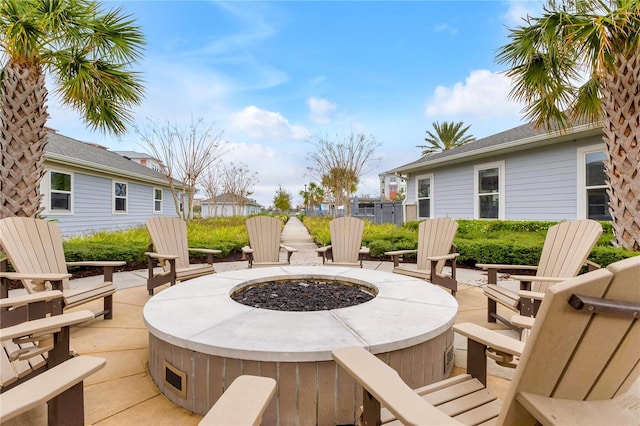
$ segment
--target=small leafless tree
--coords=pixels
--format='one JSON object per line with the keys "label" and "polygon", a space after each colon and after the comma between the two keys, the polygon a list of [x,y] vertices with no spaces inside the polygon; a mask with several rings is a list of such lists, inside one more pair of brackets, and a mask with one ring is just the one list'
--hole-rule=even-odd
{"label": "small leafless tree", "polygon": [[243,163],[235,164],[232,162],[224,164],[222,168],[222,187],[224,192],[229,198],[234,216],[240,215],[245,206],[247,201],[247,197],[253,193],[253,188],[259,180],[257,172],[251,173],[247,165]]}
{"label": "small leafless tree", "polygon": [[[201,184],[207,197],[210,202],[207,206],[207,216],[218,217],[218,206],[216,197],[222,193],[222,181],[221,177],[222,175],[220,170],[222,165],[220,161],[216,161],[209,166],[203,175],[201,180]],[[203,215],[204,217],[204,210]]]}
{"label": "small leafless tree", "polygon": [[160,161],[163,173],[166,175],[178,216],[187,221],[192,218],[193,202],[199,180],[206,169],[226,152],[226,144],[221,138],[223,132],[215,130],[213,125],[205,126],[202,119],[193,122],[187,126],[181,126],[176,123],[155,121],[148,119],[145,125],[136,127],[136,132],[141,138],[140,145],[149,150],[150,154]]}
{"label": "small leafless tree", "polygon": [[319,181],[329,190],[330,194],[335,201],[336,205],[344,205],[345,215],[351,216],[351,207],[349,201],[352,195],[356,190],[361,177],[372,169],[377,159],[373,157],[375,151],[380,145],[372,135],[357,134],[352,131],[344,136],[336,135],[335,139],[327,136],[317,136],[311,142],[315,148],[315,152],[309,153],[306,158],[312,163],[307,167],[310,175]]}

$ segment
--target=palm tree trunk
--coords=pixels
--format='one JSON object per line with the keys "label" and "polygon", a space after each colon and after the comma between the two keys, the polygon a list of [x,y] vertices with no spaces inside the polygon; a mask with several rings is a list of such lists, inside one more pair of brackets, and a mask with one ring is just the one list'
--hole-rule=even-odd
{"label": "palm tree trunk", "polygon": [[621,55],[617,58],[617,67],[615,75],[608,75],[603,85],[603,93],[605,111],[604,140],[607,146],[608,160],[605,167],[609,181],[610,208],[614,232],[617,244],[629,250],[640,251],[640,51],[636,50],[627,56]]}
{"label": "palm tree trunk", "polygon": [[40,205],[41,195],[39,190],[40,180],[44,173],[44,149],[47,142],[47,133],[45,126],[48,117],[46,103],[47,93],[44,76],[37,64],[10,62],[4,68],[0,97],[1,106],[0,113],[2,133],[2,141],[0,151],[0,218],[17,216],[34,217],[44,209]]}

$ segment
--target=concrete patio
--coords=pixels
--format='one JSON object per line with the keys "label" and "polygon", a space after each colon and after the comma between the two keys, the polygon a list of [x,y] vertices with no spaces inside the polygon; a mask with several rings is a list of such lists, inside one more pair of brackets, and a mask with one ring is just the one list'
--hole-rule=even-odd
{"label": "concrete patio", "polygon": [[[85,424],[110,425],[197,425],[202,416],[190,412],[172,403],[156,387],[148,373],[148,332],[143,322],[142,309],[150,297],[146,289],[146,270],[116,273],[113,280],[119,289],[114,297],[114,316],[112,320],[94,319],[72,330],[72,347],[78,353],[98,356],[107,359],[107,366],[85,380]],[[501,325],[486,323],[486,298],[482,293],[481,286],[486,280],[481,271],[458,269],[459,290],[456,298],[460,308],[455,322],[471,322],[499,330]],[[321,260],[314,251],[315,245],[301,222],[294,218],[287,224],[283,233],[283,242],[299,249],[292,257],[292,265],[321,265]],[[495,365],[489,367],[490,374],[488,386],[500,396],[504,396],[512,371]],[[29,424],[46,424],[46,406],[42,407],[4,423],[8,425]],[[464,353],[466,346],[465,340],[456,336],[456,367],[453,374],[464,373]],[[247,268],[247,262],[222,262],[215,265],[218,272]],[[392,262],[366,261],[363,268],[391,272]],[[100,310],[100,301],[83,305],[79,309]],[[89,283],[100,278],[92,277],[74,281],[75,285]],[[162,291],[162,286],[156,292]]]}

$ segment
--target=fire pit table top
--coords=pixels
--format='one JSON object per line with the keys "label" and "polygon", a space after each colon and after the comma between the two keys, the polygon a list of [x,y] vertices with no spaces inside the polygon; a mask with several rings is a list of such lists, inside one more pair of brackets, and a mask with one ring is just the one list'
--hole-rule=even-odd
{"label": "fire pit table top", "polygon": [[[260,361],[277,361],[298,362],[331,360],[331,351],[336,348],[354,345],[366,347],[373,353],[388,352],[401,349],[427,341],[441,334],[453,325],[458,307],[456,300],[446,291],[423,280],[407,276],[367,269],[325,266],[282,266],[231,271],[209,275],[184,282],[159,292],[146,303],[143,313],[145,324],[153,335],[176,346],[207,354],[230,358]],[[251,307],[235,302],[229,295],[237,289],[260,282],[276,281],[285,279],[320,279],[344,281],[374,288],[378,295],[368,302],[350,307],[325,311],[299,312],[276,311]]]}

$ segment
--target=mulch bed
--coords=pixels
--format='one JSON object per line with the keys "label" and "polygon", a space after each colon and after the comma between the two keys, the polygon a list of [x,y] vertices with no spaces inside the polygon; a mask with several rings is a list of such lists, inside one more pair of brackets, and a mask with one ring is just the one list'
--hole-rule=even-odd
{"label": "mulch bed", "polygon": [[317,311],[344,308],[364,303],[376,297],[358,286],[345,284],[333,281],[295,280],[272,282],[241,290],[231,296],[236,302],[257,308],[284,311]]}

